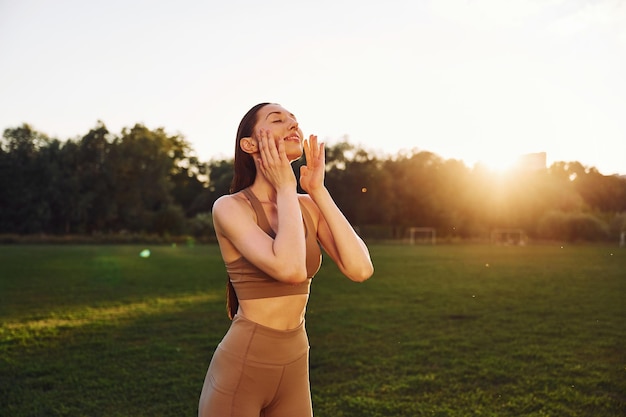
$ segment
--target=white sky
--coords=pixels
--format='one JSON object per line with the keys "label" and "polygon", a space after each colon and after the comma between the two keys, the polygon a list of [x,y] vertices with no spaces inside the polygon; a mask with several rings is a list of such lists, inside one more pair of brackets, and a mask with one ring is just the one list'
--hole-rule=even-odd
{"label": "white sky", "polygon": [[252,105],[264,101],[278,102],[296,114],[306,135],[314,133],[331,144],[347,135],[351,142],[372,151],[391,154],[410,149],[431,151],[445,158],[463,159],[469,167],[480,160],[495,167],[526,153],[547,151],[549,164],[555,161],[575,161],[598,168],[603,174],[626,173],[626,1],[616,0],[313,0],[196,0],[0,0],[0,130],[27,123],[50,136],[64,139],[82,136],[101,119],[114,134],[137,123],[184,135],[202,159],[233,156],[235,130],[241,117]]}

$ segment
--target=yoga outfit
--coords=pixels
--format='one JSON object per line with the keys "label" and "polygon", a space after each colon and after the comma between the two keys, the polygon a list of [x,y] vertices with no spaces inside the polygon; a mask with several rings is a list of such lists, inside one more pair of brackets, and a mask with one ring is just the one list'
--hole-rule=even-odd
{"label": "yoga outfit", "polygon": [[[258,324],[240,315],[235,315],[228,331],[213,355],[204,383],[199,404],[198,417],[309,417],[313,416],[309,380],[309,346],[304,321],[295,329],[279,330]],[[311,280],[320,267],[321,251],[316,239],[314,224],[308,211],[301,202],[306,244],[307,280],[300,284],[290,285],[274,279],[242,257],[225,265],[228,275],[239,299],[255,299],[309,293]],[[258,226],[269,235],[275,237],[260,202],[248,188],[242,191],[249,200],[256,214]]]}
{"label": "yoga outfit", "polygon": [[[319,269],[321,261],[321,251],[317,242],[315,225],[306,207],[301,202],[300,204],[305,230],[307,280],[300,284],[290,284],[278,281],[242,257],[226,264],[227,273],[239,300],[264,298],[309,293],[311,279]],[[243,192],[250,202],[256,214],[259,227],[274,239],[275,233],[271,227],[260,202],[247,187]]]}

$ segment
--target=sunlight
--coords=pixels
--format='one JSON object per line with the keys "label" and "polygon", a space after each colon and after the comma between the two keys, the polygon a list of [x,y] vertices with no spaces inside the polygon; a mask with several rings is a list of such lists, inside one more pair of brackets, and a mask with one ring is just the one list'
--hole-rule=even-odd
{"label": "sunlight", "polygon": [[0,329],[0,335],[4,329],[10,332],[26,332],[22,337],[33,336],[40,330],[54,330],[60,328],[70,328],[88,325],[98,322],[114,323],[119,320],[127,319],[145,315],[176,311],[187,308],[189,304],[202,303],[215,300],[220,297],[215,294],[192,294],[166,298],[158,297],[150,300],[110,306],[98,307],[83,307],[69,312],[52,312],[46,317],[39,317],[34,319],[5,322]]}
{"label": "sunlight", "polygon": [[512,170],[518,167],[520,158],[509,155],[493,155],[482,159],[477,162],[477,164],[488,169],[490,171],[500,173],[504,173]]}
{"label": "sunlight", "polygon": [[547,154],[544,152],[537,152],[535,153],[529,153],[521,155],[505,154],[499,153],[484,157],[477,161],[476,164],[492,172],[499,173],[506,173],[515,170],[536,171],[546,169],[546,162]]}

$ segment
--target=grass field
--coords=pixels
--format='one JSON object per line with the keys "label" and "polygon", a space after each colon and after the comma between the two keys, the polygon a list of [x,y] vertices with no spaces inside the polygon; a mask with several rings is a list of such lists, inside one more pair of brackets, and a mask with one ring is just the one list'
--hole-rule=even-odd
{"label": "grass field", "polygon": [[[359,285],[342,278],[328,258],[314,282],[306,321],[311,348],[311,384],[316,417],[475,416],[612,416],[626,416],[626,249],[606,246],[548,246],[504,247],[471,245],[429,246],[374,245],[370,248],[377,273],[368,281]],[[229,325],[224,306],[225,272],[216,246],[176,247],[151,247],[151,257],[139,257],[142,246],[0,246],[0,417],[103,416],[196,416],[198,398],[211,354]]]}

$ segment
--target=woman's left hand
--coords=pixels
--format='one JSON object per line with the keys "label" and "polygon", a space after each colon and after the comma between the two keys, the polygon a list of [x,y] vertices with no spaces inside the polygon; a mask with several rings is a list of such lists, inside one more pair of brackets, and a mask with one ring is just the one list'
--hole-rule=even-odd
{"label": "woman's left hand", "polygon": [[306,165],[300,167],[300,185],[303,190],[310,194],[316,190],[324,186],[325,164],[325,160],[324,143],[318,143],[316,135],[310,135],[309,139],[304,141],[303,146],[306,159]]}

